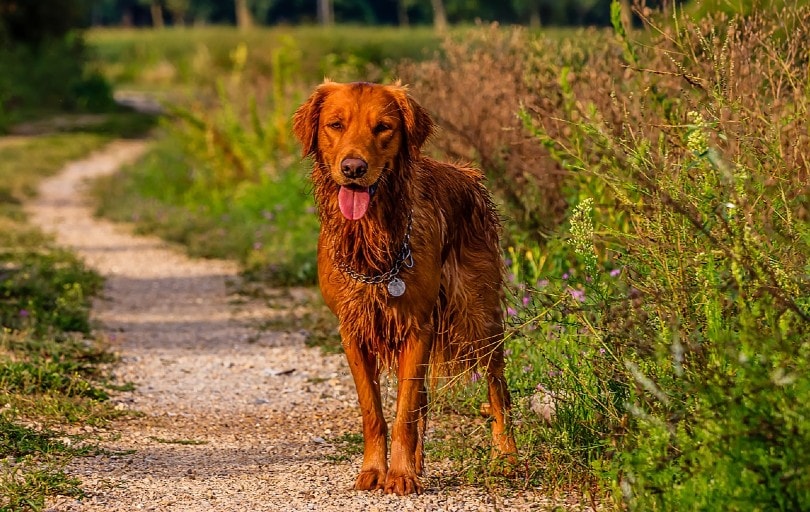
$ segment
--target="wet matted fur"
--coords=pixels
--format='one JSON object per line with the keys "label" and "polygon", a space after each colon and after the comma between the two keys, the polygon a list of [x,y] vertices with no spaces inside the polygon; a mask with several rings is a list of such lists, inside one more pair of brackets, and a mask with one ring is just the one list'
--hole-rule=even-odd
{"label": "wet matted fur", "polygon": [[[513,458],[516,450],[509,423],[510,399],[503,373],[503,265],[498,241],[500,228],[494,206],[477,170],[431,159],[421,154],[421,148],[435,127],[427,112],[401,86],[363,83],[340,84],[326,81],[294,114],[294,131],[306,154],[314,159],[312,178],[321,228],[318,243],[318,271],[320,287],[327,305],[339,318],[342,342],[356,387],[363,418],[364,459],[355,487],[404,494],[422,491],[423,441],[428,397],[425,382],[427,376],[453,375],[479,365],[486,373],[492,417],[493,456]],[[399,383],[389,465],[387,459],[387,428],[382,409],[379,380],[381,370],[395,368]],[[385,285],[396,276],[406,287],[401,297],[391,293]]]}

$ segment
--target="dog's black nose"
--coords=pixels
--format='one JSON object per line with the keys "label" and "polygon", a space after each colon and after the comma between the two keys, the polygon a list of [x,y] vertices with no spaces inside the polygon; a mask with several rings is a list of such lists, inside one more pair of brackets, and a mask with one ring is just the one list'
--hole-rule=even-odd
{"label": "dog's black nose", "polygon": [[366,174],[368,170],[368,165],[366,161],[358,158],[346,158],[341,163],[341,172],[348,178],[359,178]]}

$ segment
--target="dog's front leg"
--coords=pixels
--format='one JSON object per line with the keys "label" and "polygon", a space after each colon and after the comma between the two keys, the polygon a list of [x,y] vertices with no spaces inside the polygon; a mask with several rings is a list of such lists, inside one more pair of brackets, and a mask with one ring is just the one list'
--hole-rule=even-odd
{"label": "dog's front leg", "polygon": [[422,492],[422,487],[418,477],[421,468],[418,468],[415,453],[420,444],[419,437],[419,425],[422,412],[421,408],[426,406],[424,383],[430,355],[431,328],[422,328],[418,334],[412,334],[403,342],[398,359],[398,390],[396,412],[392,435],[391,454],[391,463],[385,483],[385,492],[401,495]]}
{"label": "dog's front leg", "polygon": [[369,490],[382,488],[385,484],[387,472],[387,428],[383,413],[380,393],[379,376],[379,371],[376,358],[367,348],[361,347],[353,340],[347,340],[343,344],[354,381],[362,414],[364,445],[364,455],[361,471],[356,480],[354,490]]}

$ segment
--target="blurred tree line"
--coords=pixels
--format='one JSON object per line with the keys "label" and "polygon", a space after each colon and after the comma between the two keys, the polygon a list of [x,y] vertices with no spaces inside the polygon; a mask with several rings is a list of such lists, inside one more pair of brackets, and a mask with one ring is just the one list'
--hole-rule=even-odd
{"label": "blurred tree line", "polygon": [[564,1],[546,0],[94,0],[92,4],[90,23],[97,25],[152,26],[199,24],[235,24],[240,26],[313,23],[352,23],[408,26],[435,24],[440,31],[449,23],[470,23],[479,20],[532,25],[608,25],[610,21],[610,0],[568,0]]}

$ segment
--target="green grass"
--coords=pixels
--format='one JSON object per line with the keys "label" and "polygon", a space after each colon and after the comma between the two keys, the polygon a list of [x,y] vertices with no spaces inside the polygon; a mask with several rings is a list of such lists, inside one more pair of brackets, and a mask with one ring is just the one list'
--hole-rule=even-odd
{"label": "green grass", "polygon": [[439,39],[429,27],[404,29],[354,26],[339,26],[328,29],[317,27],[287,27],[259,28],[243,33],[232,27],[175,28],[158,31],[150,30],[94,29],[87,32],[87,41],[93,52],[93,63],[99,71],[116,85],[162,91],[169,89],[196,90],[202,85],[212,86],[218,78],[227,77],[234,69],[234,53],[241,44],[247,49],[245,72],[251,81],[274,73],[281,60],[293,58],[297,63],[300,78],[309,83],[319,82],[325,75],[337,80],[351,73],[369,73],[366,78],[373,78],[388,61],[404,58],[421,59],[429,58],[438,47]]}
{"label": "green grass", "polygon": [[114,107],[110,85],[100,76],[85,67],[86,52],[80,35],[74,32],[62,38],[50,38],[34,46],[5,40],[0,52],[0,68],[3,72],[0,76],[0,133],[4,133],[13,125],[19,122],[45,118],[68,113],[106,112]]}
{"label": "green grass", "polygon": [[303,166],[292,166],[273,177],[265,176],[256,181],[248,181],[216,188],[201,187],[193,181],[195,161],[182,153],[171,140],[159,144],[137,164],[125,169],[120,174],[95,183],[95,194],[99,202],[99,213],[114,220],[134,223],[139,232],[157,234],[168,240],[184,244],[193,256],[237,259],[254,277],[263,276],[275,283],[288,285],[315,282],[315,242],[317,238],[317,221],[312,200],[308,190],[307,171]]}
{"label": "green grass", "polygon": [[354,457],[363,453],[363,438],[362,434],[356,433],[346,433],[329,440],[329,442],[333,444],[337,450],[335,454],[327,456],[327,460],[334,463],[339,463],[349,461]]}
{"label": "green grass", "polygon": [[[41,510],[47,495],[60,494],[79,497],[82,493],[77,480],[66,476],[62,468],[71,458],[88,454],[91,445],[81,439],[59,432],[68,424],[101,425],[120,414],[104,403],[108,395],[102,365],[113,360],[101,341],[91,337],[89,319],[90,299],[101,290],[102,279],[69,252],[54,246],[51,240],[26,222],[21,202],[33,195],[40,180],[55,173],[69,161],[83,157],[118,136],[133,136],[149,128],[154,121],[138,115],[115,112],[105,117],[96,125],[33,137],[0,139],[0,510]],[[41,128],[49,129],[47,122]]]}

